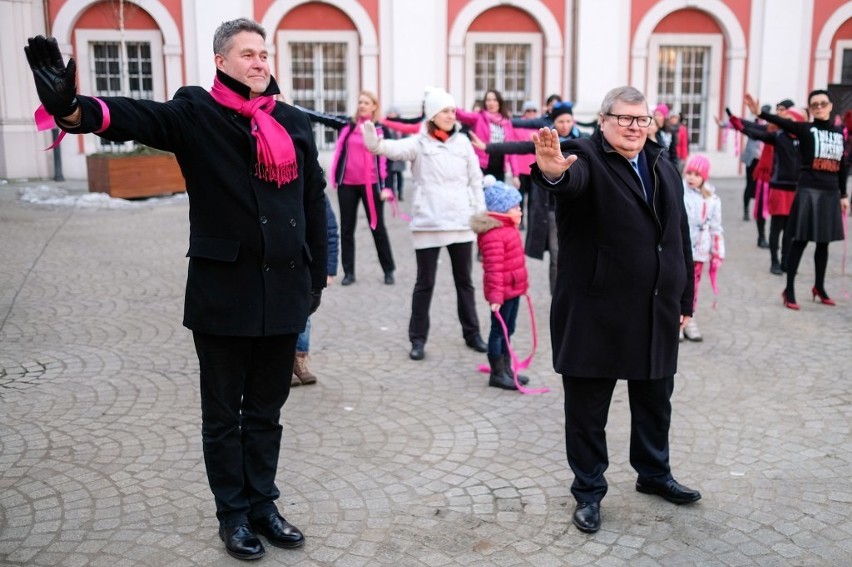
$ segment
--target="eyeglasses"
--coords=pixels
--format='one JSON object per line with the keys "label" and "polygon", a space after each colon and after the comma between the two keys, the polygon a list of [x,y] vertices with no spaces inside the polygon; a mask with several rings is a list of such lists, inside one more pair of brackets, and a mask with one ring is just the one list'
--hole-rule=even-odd
{"label": "eyeglasses", "polygon": [[640,116],[626,115],[620,115],[609,113],[604,115],[616,118],[617,124],[622,127],[630,127],[633,123],[635,121],[638,127],[643,128],[649,127],[653,118],[652,116],[644,115]]}
{"label": "eyeglasses", "polygon": [[811,103],[810,102],[809,106],[811,109],[816,110],[827,107],[832,104],[831,103],[830,101],[816,101]]}

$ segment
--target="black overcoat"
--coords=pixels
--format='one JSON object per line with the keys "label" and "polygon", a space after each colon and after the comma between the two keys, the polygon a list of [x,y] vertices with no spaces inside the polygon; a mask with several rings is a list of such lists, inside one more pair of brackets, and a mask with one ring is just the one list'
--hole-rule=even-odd
{"label": "black overcoat", "polygon": [[567,141],[563,147],[579,157],[559,183],[552,185],[543,179],[537,165],[532,168],[533,180],[552,191],[556,198],[556,214],[559,248],[556,284],[552,300],[551,323],[554,368],[560,374],[576,377],[630,379],[654,379],[673,376],[677,369],[680,315],[692,315],[693,267],[687,219],[684,207],[682,180],[673,165],[660,154],[665,150],[653,141],[647,141],[644,150],[655,188],[652,206],[645,200],[640,180],[627,159],[613,149],[598,130],[591,138]]}
{"label": "black overcoat", "polygon": [[[293,141],[297,156],[298,178],[280,188],[255,176],[256,142],[250,131],[250,120],[217,103],[207,91],[199,87],[183,87],[166,103],[118,97],[99,97],[109,111],[109,127],[97,134],[112,141],[135,140],[143,144],[174,153],[184,176],[190,204],[189,264],[185,297],[184,325],[192,330],[211,334],[253,337],[297,333],[304,329],[310,306],[312,289],[320,290],[326,286],[327,238],[323,172],[318,162],[311,124],[300,110],[278,101],[271,115],[286,128]],[[104,124],[104,113],[97,99],[79,96],[83,124],[69,132],[96,132]],[[220,73],[220,78],[230,88],[247,97],[249,88]],[[278,93],[274,80],[265,94]]]}

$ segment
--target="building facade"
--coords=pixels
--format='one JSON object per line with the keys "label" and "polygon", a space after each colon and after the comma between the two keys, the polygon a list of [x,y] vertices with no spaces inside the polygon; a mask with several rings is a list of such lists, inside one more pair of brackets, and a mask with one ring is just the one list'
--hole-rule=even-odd
{"label": "building facade", "polygon": [[[461,106],[469,108],[491,87],[501,91],[515,111],[528,99],[541,101],[554,92],[573,102],[579,120],[594,120],[603,95],[614,86],[629,84],[643,90],[652,106],[662,101],[685,116],[692,150],[710,154],[716,176],[737,174],[736,137],[716,124],[726,107],[743,114],[743,93],[750,92],[771,105],[788,97],[803,107],[810,89],[852,84],[852,0],[80,0],[0,0],[0,71],[5,80],[0,85],[0,178],[52,178],[54,157],[43,149],[50,144],[50,132],[36,133],[31,116],[38,102],[22,49],[28,36],[45,33],[56,37],[65,56],[77,58],[79,91],[84,94],[119,95],[166,100],[183,84],[211,85],[214,71],[211,35],[220,21],[250,16],[266,27],[273,70],[287,101],[331,113],[352,113],[360,90],[376,91],[384,107],[395,106],[405,114],[418,114],[425,86],[445,86]],[[69,138],[60,147],[65,178],[85,178],[85,154],[117,149],[89,135]],[[332,148],[335,133],[317,128],[317,141],[323,150]]]}

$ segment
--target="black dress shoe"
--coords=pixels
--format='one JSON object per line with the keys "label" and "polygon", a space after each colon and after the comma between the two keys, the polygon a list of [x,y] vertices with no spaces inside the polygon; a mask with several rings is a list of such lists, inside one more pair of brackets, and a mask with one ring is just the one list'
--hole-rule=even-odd
{"label": "black dress shoe", "polygon": [[488,352],[487,346],[479,334],[478,333],[465,339],[466,345],[477,352],[484,353]]}
{"label": "black dress shoe", "polygon": [[413,360],[421,360],[425,357],[424,344],[423,342],[413,342],[409,357]]}
{"label": "black dress shoe", "polygon": [[587,533],[594,533],[598,531],[601,525],[600,510],[600,504],[592,502],[579,502],[576,507],[572,518],[574,525],[581,531]]}
{"label": "black dress shoe", "polygon": [[354,274],[345,274],[344,277],[341,282],[341,285],[346,286],[353,284],[355,282],[355,278]]}
{"label": "black dress shoe", "polygon": [[219,527],[219,535],[225,545],[227,553],[233,557],[244,560],[254,560],[262,558],[265,554],[264,547],[256,534],[248,524],[244,524],[232,527]]}
{"label": "black dress shoe", "polygon": [[699,491],[691,489],[679,483],[673,479],[669,480],[661,484],[650,483],[637,480],[636,485],[636,490],[641,493],[657,495],[674,504],[683,504],[692,503],[701,499],[701,495]]}
{"label": "black dress shoe", "polygon": [[757,242],[757,246],[764,249],[769,248],[769,245],[764,236],[759,236]]}
{"label": "black dress shoe", "polygon": [[273,513],[265,517],[250,519],[251,526],[260,534],[266,537],[271,545],[283,548],[294,548],[302,546],[305,542],[305,538],[299,529],[289,523],[277,513]]}
{"label": "black dress shoe", "polygon": [[781,264],[777,262],[773,262],[771,263],[770,272],[773,274],[777,275],[781,275],[783,272],[782,267],[781,269]]}
{"label": "black dress shoe", "polygon": [[394,279],[393,272],[386,272],[384,276],[384,283],[387,285],[394,285],[395,281]]}

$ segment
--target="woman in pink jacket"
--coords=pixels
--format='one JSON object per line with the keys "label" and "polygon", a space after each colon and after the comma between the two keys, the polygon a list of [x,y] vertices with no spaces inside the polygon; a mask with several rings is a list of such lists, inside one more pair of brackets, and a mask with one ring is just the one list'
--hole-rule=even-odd
{"label": "woman in pink jacket", "polygon": [[330,183],[337,189],[340,213],[340,232],[341,258],[344,275],[340,285],[347,286],[355,282],[355,233],[359,204],[363,205],[369,222],[379,262],[384,273],[384,283],[390,285],[394,284],[395,263],[384,220],[384,200],[393,196],[392,190],[382,190],[386,173],[386,159],[381,156],[374,156],[365,148],[360,125],[365,121],[379,121],[379,107],[376,95],[368,91],[361,91],[358,97],[357,109],[353,117],[343,117],[325,114],[299,107],[308,115],[310,120],[338,130],[338,137],[329,174]]}
{"label": "woman in pink jacket", "polygon": [[[466,111],[460,108],[456,108],[456,117],[464,125],[471,129],[476,136],[485,143],[499,143],[509,141],[515,141],[519,139],[514,131],[509,114],[501,94],[495,90],[490,90],[485,93],[483,109],[477,112]],[[505,177],[507,158],[504,154],[489,154],[479,149],[475,149],[483,175],[492,175],[498,180],[502,181]],[[514,176],[513,182],[517,188],[519,184],[518,177],[519,172],[514,162],[510,162],[510,166]]]}

